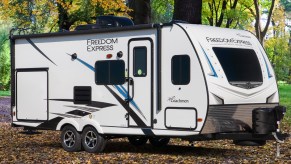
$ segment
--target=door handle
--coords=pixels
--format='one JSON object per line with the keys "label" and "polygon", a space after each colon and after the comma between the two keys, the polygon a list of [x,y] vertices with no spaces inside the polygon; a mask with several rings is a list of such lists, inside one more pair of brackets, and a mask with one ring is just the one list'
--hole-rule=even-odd
{"label": "door handle", "polygon": [[[133,78],[129,77],[127,77],[126,80],[127,83],[128,81],[128,96],[126,100],[126,101],[131,102],[129,101],[133,100],[134,96],[134,82]],[[132,94],[130,95],[129,96],[130,88],[129,86],[132,86]]]}

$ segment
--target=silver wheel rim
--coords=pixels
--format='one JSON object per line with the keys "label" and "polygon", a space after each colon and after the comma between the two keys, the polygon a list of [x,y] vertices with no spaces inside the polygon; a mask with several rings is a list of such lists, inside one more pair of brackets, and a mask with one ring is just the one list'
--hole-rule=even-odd
{"label": "silver wheel rim", "polygon": [[85,135],[85,142],[86,146],[92,149],[93,148],[97,145],[97,136],[95,132],[93,131],[88,131]]}
{"label": "silver wheel rim", "polygon": [[64,135],[64,144],[68,147],[70,148],[74,146],[75,145],[75,141],[76,137],[74,133],[70,130],[68,130]]}

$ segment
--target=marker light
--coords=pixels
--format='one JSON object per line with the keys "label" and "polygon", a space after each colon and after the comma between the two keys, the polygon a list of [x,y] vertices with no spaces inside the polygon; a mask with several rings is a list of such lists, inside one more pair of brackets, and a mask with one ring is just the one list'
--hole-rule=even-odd
{"label": "marker light", "polygon": [[197,121],[198,122],[202,122],[204,120],[202,118],[198,118]]}
{"label": "marker light", "polygon": [[112,58],[112,54],[107,54],[106,57],[108,59]]}

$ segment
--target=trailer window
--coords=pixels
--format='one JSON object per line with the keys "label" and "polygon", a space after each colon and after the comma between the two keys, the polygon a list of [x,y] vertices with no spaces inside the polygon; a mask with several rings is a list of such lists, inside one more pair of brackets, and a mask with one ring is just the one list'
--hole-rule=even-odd
{"label": "trailer window", "polygon": [[172,59],[171,64],[172,62],[171,71],[172,83],[175,85],[185,85],[189,84],[190,80],[190,57],[187,55],[176,55],[172,57]]}
{"label": "trailer window", "polygon": [[124,84],[125,80],[125,64],[123,60],[111,60],[107,61],[97,61],[95,64],[95,83],[98,85],[119,85]]}
{"label": "trailer window", "polygon": [[145,77],[147,74],[147,48],[145,47],[135,47],[133,50],[133,73],[135,77]]}
{"label": "trailer window", "polygon": [[213,49],[225,73],[228,80],[231,84],[247,82],[248,83],[261,83],[263,79],[262,78],[262,74],[259,61],[256,54],[254,50],[250,49],[228,48],[215,47]]}

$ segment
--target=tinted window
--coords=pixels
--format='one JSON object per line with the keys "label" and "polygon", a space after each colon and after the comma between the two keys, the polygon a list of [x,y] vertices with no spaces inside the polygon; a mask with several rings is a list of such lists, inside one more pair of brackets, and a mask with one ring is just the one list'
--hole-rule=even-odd
{"label": "tinted window", "polygon": [[262,75],[259,61],[254,50],[250,49],[225,48],[213,48],[214,51],[224,71],[229,82],[262,82]]}
{"label": "tinted window", "polygon": [[95,64],[95,81],[97,85],[117,85],[124,84],[125,80],[125,64],[123,60],[110,60],[106,61],[97,61]]}
{"label": "tinted window", "polygon": [[176,85],[185,85],[189,84],[190,80],[190,57],[187,55],[175,55],[177,56],[173,56],[172,59],[171,63],[172,63],[172,83]]}
{"label": "tinted window", "polygon": [[145,77],[147,74],[147,48],[145,47],[135,47],[133,50],[133,65],[134,69],[133,67],[134,72],[133,72],[135,77]]}

